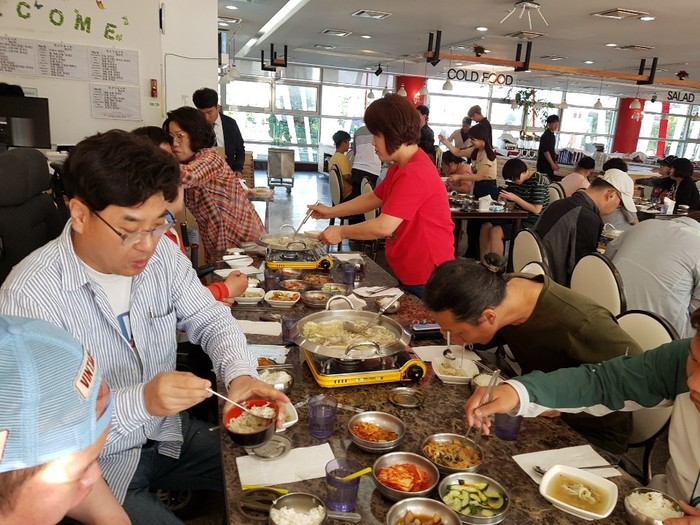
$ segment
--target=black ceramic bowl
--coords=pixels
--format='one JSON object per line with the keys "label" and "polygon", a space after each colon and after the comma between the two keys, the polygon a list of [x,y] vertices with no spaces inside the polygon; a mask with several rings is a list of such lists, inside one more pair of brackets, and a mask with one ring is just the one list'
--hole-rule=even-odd
{"label": "black ceramic bowl", "polygon": [[231,407],[223,416],[223,425],[227,432],[230,438],[235,444],[246,447],[252,447],[261,445],[268,441],[275,433],[278,407],[275,403],[267,400],[257,399],[240,402],[242,405],[249,409],[253,407],[270,406],[275,410],[275,415],[272,419],[268,420],[259,419],[259,422],[254,422],[250,432],[237,432],[231,429],[232,421],[240,417],[244,413],[239,407],[235,406]]}

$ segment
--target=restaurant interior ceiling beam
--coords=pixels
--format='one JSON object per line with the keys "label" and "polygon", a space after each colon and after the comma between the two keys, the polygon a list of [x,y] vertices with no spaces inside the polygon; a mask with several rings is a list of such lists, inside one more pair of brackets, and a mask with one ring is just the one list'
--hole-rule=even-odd
{"label": "restaurant interior ceiling beam", "polygon": [[[644,84],[650,80],[650,76],[612,71],[598,70],[587,68],[573,67],[551,64],[534,63],[530,62],[529,71],[542,71],[578,75],[624,80]],[[512,68],[517,69],[525,66],[525,62],[521,61],[501,59],[481,56],[468,55],[440,52],[440,59],[467,62]],[[700,89],[700,82],[696,82],[671,78],[661,78],[657,77],[651,79],[654,85],[667,85],[687,89]],[[433,57],[435,51],[427,51],[423,56],[428,60]]]}

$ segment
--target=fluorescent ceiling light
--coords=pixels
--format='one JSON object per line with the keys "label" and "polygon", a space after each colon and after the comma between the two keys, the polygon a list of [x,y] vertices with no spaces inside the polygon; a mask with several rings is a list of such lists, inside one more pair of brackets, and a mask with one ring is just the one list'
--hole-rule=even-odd
{"label": "fluorescent ceiling light", "polygon": [[642,16],[638,19],[641,21],[646,21],[644,22],[656,20],[654,16]]}
{"label": "fluorescent ceiling light", "polygon": [[237,6],[231,5],[226,5],[225,8],[231,10],[237,10],[238,8]]}
{"label": "fluorescent ceiling light", "polygon": [[488,31],[488,28],[484,26],[480,26],[476,27],[476,29],[477,31],[484,32]]}
{"label": "fluorescent ceiling light", "polygon": [[228,23],[224,22],[218,22],[218,25],[222,27],[228,27],[229,25]]}
{"label": "fluorescent ceiling light", "polygon": [[251,49],[253,45],[262,43],[276,31],[286,20],[290,18],[305,6],[311,0],[289,0],[267,23],[262,26],[257,35],[257,39],[251,39],[235,56],[242,57],[246,56]]}
{"label": "fluorescent ceiling light", "polygon": [[617,47],[618,45],[619,44],[611,43],[606,43],[605,46],[608,47]]}
{"label": "fluorescent ceiling light", "polygon": [[361,38],[367,39],[371,39],[373,37],[370,35],[361,35]]}
{"label": "fluorescent ceiling light", "polygon": [[587,60],[583,62],[586,64],[593,64],[594,62],[595,61]]}

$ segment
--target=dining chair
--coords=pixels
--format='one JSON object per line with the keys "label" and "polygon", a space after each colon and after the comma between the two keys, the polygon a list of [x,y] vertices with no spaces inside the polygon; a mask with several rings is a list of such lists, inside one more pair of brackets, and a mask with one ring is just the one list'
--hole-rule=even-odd
{"label": "dining chair", "polygon": [[626,311],[626,300],[621,276],[611,261],[597,252],[593,252],[584,256],[576,263],[571,276],[570,289],[579,293],[593,300],[617,316]]}
{"label": "dining chair", "polygon": [[548,185],[549,201],[550,203],[554,201],[562,199],[566,197],[565,192],[563,187],[560,183],[555,181]]}
{"label": "dining chair", "polygon": [[0,197],[0,284],[4,281],[14,266],[39,247],[59,236],[66,221],[66,216],[61,216],[53,199],[47,192],[50,188],[51,180],[47,160],[43,153],[33,148],[17,148],[0,153],[0,186],[2,190]]}
{"label": "dining chair", "polygon": [[[342,177],[338,167],[335,165],[329,169],[329,180],[331,200],[333,207],[343,202],[342,197]],[[342,225],[344,221],[349,222],[349,217],[339,217],[338,220],[340,225]],[[330,225],[334,225],[336,218],[330,218]]]}
{"label": "dining chair", "polygon": [[523,266],[519,273],[526,273],[534,275],[543,275],[550,276],[550,271],[548,267],[543,262],[539,261],[532,261]]}
{"label": "dining chair", "polygon": [[520,231],[516,236],[513,242],[512,249],[512,257],[513,271],[518,272],[522,271],[523,267],[530,262],[535,261],[543,263],[548,267],[547,256],[542,242],[538,234],[527,228]]}
{"label": "dining chair", "polygon": [[[377,239],[372,239],[374,240],[362,241],[363,253],[368,246],[370,250],[370,256],[374,261],[378,250],[379,240]],[[361,184],[361,194],[370,193],[374,191],[371,184],[366,177],[363,177]],[[379,214],[380,210],[379,207],[364,213],[365,222],[376,218]]]}
{"label": "dining chair", "polygon": [[[672,407],[636,410],[632,414],[632,432],[629,439],[629,447],[643,447],[644,451],[642,471],[640,480],[645,484],[650,482],[652,475],[651,457],[658,438],[665,430],[671,417]],[[677,332],[667,320],[657,314],[642,310],[630,310],[616,317],[620,327],[637,342],[644,351],[651,349],[670,342],[679,338]]]}

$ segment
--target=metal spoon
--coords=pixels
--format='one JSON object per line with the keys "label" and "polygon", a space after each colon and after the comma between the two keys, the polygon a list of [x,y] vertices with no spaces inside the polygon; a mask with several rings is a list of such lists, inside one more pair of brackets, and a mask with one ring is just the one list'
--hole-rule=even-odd
{"label": "metal spoon", "polygon": [[[294,232],[294,236],[296,236],[305,223],[306,223],[311,216],[313,212],[313,210],[312,209],[308,209],[304,218],[297,228],[296,228]],[[320,204],[320,201],[318,201],[313,205],[315,206]]]}
{"label": "metal spoon", "polygon": [[456,360],[456,357],[450,348],[450,331],[447,331],[446,334],[447,344],[447,348],[443,351],[443,355],[446,359],[451,360]]}
{"label": "metal spoon", "polygon": [[[618,465],[608,464],[603,465],[599,465],[586,467],[587,466],[574,467],[585,470],[593,469],[608,468],[616,468]],[[538,465],[533,465],[533,470],[537,473],[543,476],[550,468],[545,468]]]}
{"label": "metal spoon", "polygon": [[383,313],[402,296],[404,292],[402,290],[382,307],[380,309],[377,313],[366,325],[362,325],[358,327],[354,322],[350,321],[343,321],[343,328],[349,332],[354,333],[363,333],[380,318]]}
{"label": "metal spoon", "polygon": [[260,419],[268,421],[274,418],[267,418],[263,416],[256,414],[249,409],[242,405],[222,395],[210,388],[206,388],[205,390],[210,393],[226,401],[239,408],[245,412],[250,414]]}

